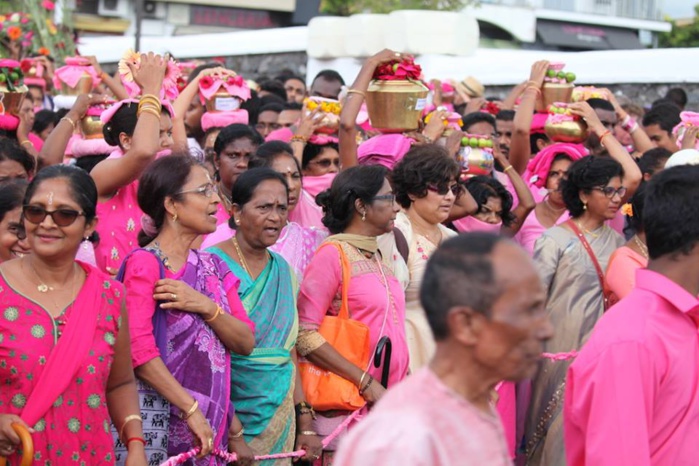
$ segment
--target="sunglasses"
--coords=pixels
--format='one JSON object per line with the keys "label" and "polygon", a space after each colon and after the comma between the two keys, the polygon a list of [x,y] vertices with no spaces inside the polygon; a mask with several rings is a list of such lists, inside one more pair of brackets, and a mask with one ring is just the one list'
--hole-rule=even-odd
{"label": "sunglasses", "polygon": [[450,186],[444,185],[427,184],[427,190],[434,192],[441,196],[446,196],[450,190],[454,196],[458,197],[463,193],[462,188],[463,189],[461,185],[457,183]]}
{"label": "sunglasses", "polygon": [[308,162],[313,163],[323,168],[329,168],[331,165],[335,165],[336,167],[340,167],[340,160],[338,159],[325,159],[321,160]]}
{"label": "sunglasses", "polygon": [[210,198],[212,197],[214,193],[218,193],[218,187],[212,184],[209,184],[201,187],[188,190],[181,191],[176,194],[183,194],[192,193],[203,194],[205,197]]}
{"label": "sunglasses", "polygon": [[617,189],[611,186],[606,186],[604,187],[594,187],[594,189],[603,193],[607,198],[612,199],[616,193],[621,198],[623,198],[627,192],[627,188],[621,187]]}
{"label": "sunglasses", "polygon": [[49,211],[40,206],[26,205],[23,208],[23,217],[29,222],[37,225],[43,222],[47,215],[50,216],[55,224],[60,227],[67,227],[74,223],[79,216],[85,216],[84,212],[80,212],[72,209],[58,209],[53,211]]}

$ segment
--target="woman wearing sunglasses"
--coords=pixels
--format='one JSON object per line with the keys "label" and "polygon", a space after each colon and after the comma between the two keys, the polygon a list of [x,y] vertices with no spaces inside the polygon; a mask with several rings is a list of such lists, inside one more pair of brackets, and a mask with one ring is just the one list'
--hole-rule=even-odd
{"label": "woman wearing sunglasses", "polygon": [[[347,379],[357,386],[360,395],[369,403],[377,402],[387,388],[381,385],[382,365],[378,367],[352,364],[317,331],[326,315],[338,315],[344,280],[349,279],[347,296],[352,319],[360,321],[369,328],[369,350],[373,353],[380,339],[387,335],[392,343],[392,353],[387,386],[391,386],[404,378],[408,371],[408,350],[405,338],[405,297],[402,286],[389,267],[384,264],[376,237],[392,231],[399,208],[389,183],[386,179],[387,171],[383,166],[356,166],[339,173],[333,182],[331,188],[317,197],[324,210],[323,222],[332,234],[316,253],[307,268],[299,293],[298,304],[300,327],[297,348],[299,354],[314,364]],[[314,431],[322,436],[330,434],[345,418],[336,412],[326,413],[317,413]],[[341,258],[345,258],[349,264],[350,277],[343,277]],[[331,455],[325,452],[323,464],[329,464]],[[328,448],[333,451],[336,445],[334,441]]]}
{"label": "woman wearing sunglasses", "polygon": [[[535,243],[534,259],[548,293],[546,307],[555,330],[553,338],[544,343],[544,351],[553,353],[580,350],[607,306],[603,288],[603,273],[613,252],[624,244],[624,239],[605,223],[615,217],[627,193],[625,172],[619,162],[609,158],[587,156],[571,164],[566,178],[561,183],[563,200],[570,214],[571,219],[546,231]],[[527,455],[532,464],[565,464],[562,424],[562,397],[569,361],[544,361],[537,376],[532,380],[532,398],[526,426]]]}
{"label": "woman wearing sunglasses", "polygon": [[27,242],[33,254],[0,264],[0,366],[0,378],[4,381],[0,396],[0,456],[9,457],[10,464],[19,464],[17,449],[20,440],[9,425],[17,423],[31,429],[36,461],[58,464],[70,462],[114,464],[114,441],[109,432],[110,419],[120,433],[120,439],[126,446],[126,460],[129,465],[147,465],[134,375],[132,371],[124,287],[94,267],[74,261],[81,241],[93,235],[96,224],[97,189],[90,176],[80,169],[64,165],[54,165],[40,171],[28,187],[24,199],[23,216]]}
{"label": "woman wearing sunglasses", "polygon": [[[208,172],[189,153],[161,158],[150,165],[139,180],[138,203],[144,214],[138,249],[126,258],[119,275],[128,290],[127,303],[131,332],[134,370],[140,382],[141,411],[149,415],[144,420],[144,432],[153,440],[147,447],[150,464],[158,464],[166,458],[186,451],[196,445],[202,447],[201,456],[207,455],[214,449],[227,449],[229,428],[236,432],[240,431],[239,420],[230,425],[230,353],[249,354],[254,346],[253,327],[238,297],[238,279],[220,259],[208,253],[191,249],[193,243],[200,235],[213,232],[216,227],[216,210],[220,201]],[[211,457],[195,464],[226,464],[222,460]]]}

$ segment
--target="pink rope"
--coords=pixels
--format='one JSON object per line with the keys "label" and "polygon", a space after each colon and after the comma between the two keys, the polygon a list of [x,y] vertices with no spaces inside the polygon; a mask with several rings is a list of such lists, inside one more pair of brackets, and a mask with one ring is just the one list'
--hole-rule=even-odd
{"label": "pink rope", "polygon": [[[354,420],[358,417],[362,407],[347,417],[336,429],[323,439],[322,444],[324,449],[328,445]],[[184,453],[171,457],[159,466],[174,466],[181,464],[197,455],[201,451],[200,447],[197,447]],[[261,455],[253,457],[256,461],[287,458],[301,457],[306,454],[306,450],[298,450],[293,452],[267,455]],[[229,462],[234,462],[238,459],[236,453],[230,453],[224,450],[216,449],[211,453]]]}
{"label": "pink rope", "polygon": [[555,361],[567,360],[572,359],[578,356],[578,352],[575,350],[569,352],[557,353],[542,353],[541,357],[549,359]]}

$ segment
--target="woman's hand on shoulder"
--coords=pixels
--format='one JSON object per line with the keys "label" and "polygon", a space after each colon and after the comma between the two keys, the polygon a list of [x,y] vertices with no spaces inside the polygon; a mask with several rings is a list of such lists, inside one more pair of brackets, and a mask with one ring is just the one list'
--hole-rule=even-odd
{"label": "woman's hand on shoulder", "polygon": [[182,281],[170,279],[160,279],[155,284],[153,298],[157,301],[164,302],[159,306],[164,309],[174,309],[199,314],[205,319],[213,317],[217,311],[217,305],[210,299],[192,288]]}

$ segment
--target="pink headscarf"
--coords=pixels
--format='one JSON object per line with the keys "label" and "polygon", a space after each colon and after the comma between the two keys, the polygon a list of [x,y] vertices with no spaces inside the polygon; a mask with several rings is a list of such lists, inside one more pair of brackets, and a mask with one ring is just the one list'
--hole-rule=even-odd
{"label": "pink headscarf", "polygon": [[280,141],[290,143],[293,136],[294,135],[291,129],[287,127],[283,127],[279,129],[274,130],[269,133],[265,139],[266,142],[273,141]]}
{"label": "pink headscarf", "polygon": [[206,131],[211,128],[222,128],[232,124],[242,124],[247,125],[249,121],[248,111],[241,109],[233,111],[217,112],[206,112],[202,115],[201,122],[202,129]]}
{"label": "pink headscarf", "polygon": [[502,221],[495,224],[481,221],[474,216],[469,216],[453,221],[454,227],[460,232],[483,232],[495,234],[501,233]]}
{"label": "pink headscarf", "polygon": [[530,133],[535,134],[543,134],[546,121],[548,117],[548,113],[535,113],[532,120]]}
{"label": "pink headscarf", "polygon": [[401,134],[384,134],[371,138],[360,145],[357,151],[359,163],[363,165],[382,165],[391,169],[404,157],[411,147],[413,140]]}
{"label": "pink headscarf", "polygon": [[565,154],[570,157],[572,161],[576,161],[588,154],[587,150],[582,144],[554,143],[544,148],[529,162],[525,176],[525,182],[538,188],[544,188],[554,158],[559,154]]}

